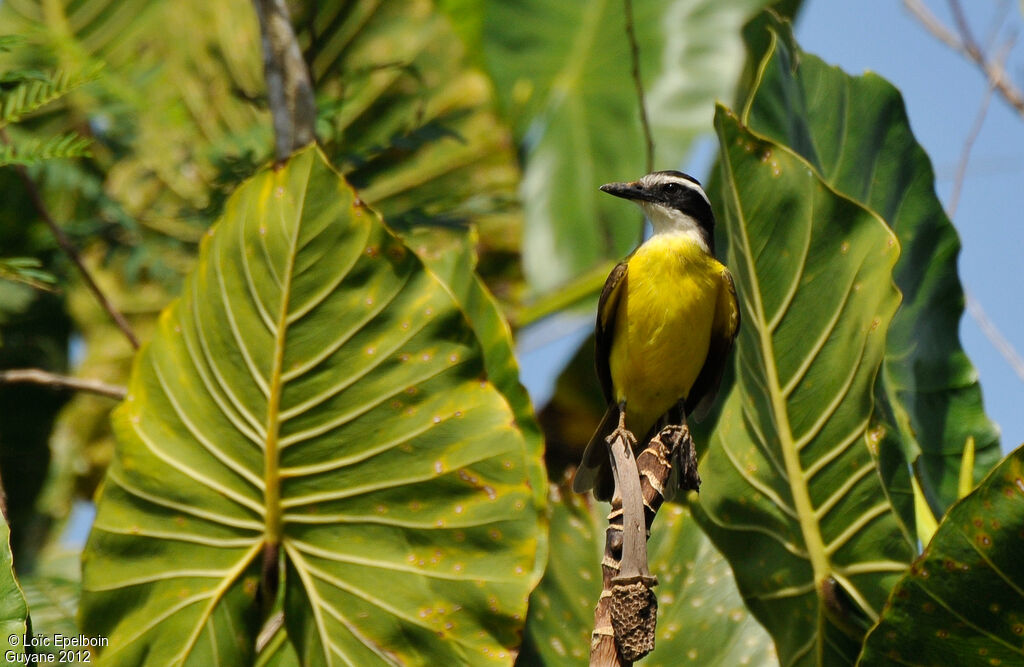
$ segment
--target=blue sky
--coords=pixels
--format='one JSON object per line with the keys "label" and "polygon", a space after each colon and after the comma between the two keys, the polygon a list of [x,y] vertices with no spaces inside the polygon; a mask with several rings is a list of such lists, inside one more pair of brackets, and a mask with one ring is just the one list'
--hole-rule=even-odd
{"label": "blue sky", "polygon": [[[914,134],[930,156],[937,174],[936,188],[947,209],[961,155],[988,88],[986,78],[970,63],[928,33],[899,0],[865,0],[857,3],[828,0],[807,0],[795,32],[802,48],[855,75],[870,70],[884,76],[903,92]],[[958,264],[963,285],[1018,354],[1024,354],[1024,219],[1024,118],[995,96],[972,149],[954,222],[964,246]],[[966,313],[959,328],[963,345],[978,370],[988,415],[1001,427],[1003,450],[1009,451],[1024,443],[1024,383],[971,316]],[[524,383],[539,406],[545,401],[557,371],[593,325],[591,315],[544,322],[522,334],[519,341]],[[996,16],[1005,14],[1007,27],[1024,28],[1019,5],[995,0],[962,0],[965,10],[978,38],[984,41]],[[1012,78],[1024,85],[1024,49],[1011,50],[1007,70]],[[947,3],[941,0],[925,0],[940,22],[953,26]],[[692,166],[694,174],[707,172],[707,166]]]}

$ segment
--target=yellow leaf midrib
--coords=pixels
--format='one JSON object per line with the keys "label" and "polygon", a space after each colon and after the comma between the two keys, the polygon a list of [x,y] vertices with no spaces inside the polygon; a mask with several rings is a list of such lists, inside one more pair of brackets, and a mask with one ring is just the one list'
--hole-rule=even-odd
{"label": "yellow leaf midrib", "polygon": [[[743,257],[751,284],[750,294],[745,295],[752,301],[757,318],[754,327],[762,354],[770,403],[782,452],[789,485],[814,576],[817,585],[828,576],[831,570],[823,539],[800,462],[786,407],[786,402],[775,361],[774,346],[769,329],[762,325],[767,322],[749,239],[745,224],[739,224],[739,235],[745,251]],[[743,210],[735,187],[729,187],[738,218],[744,219]],[[725,150],[721,153],[729,171],[733,172],[729,151]]]}

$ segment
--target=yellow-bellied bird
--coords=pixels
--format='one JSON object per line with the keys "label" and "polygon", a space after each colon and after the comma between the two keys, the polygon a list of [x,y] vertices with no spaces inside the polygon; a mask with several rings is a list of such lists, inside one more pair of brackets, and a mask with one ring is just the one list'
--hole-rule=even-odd
{"label": "yellow-bellied bird", "polygon": [[[596,367],[608,408],[586,449],[572,487],[580,494],[592,488],[597,499],[609,500],[615,490],[606,438],[624,427],[645,442],[654,427],[667,423],[681,423],[685,415],[700,421],[709,411],[719,387],[726,359],[739,328],[740,316],[733,279],[727,268],[714,258],[714,218],[709,199],[697,180],[678,171],[657,171],[634,182],[603,184],[601,191],[636,202],[653,225],[653,235],[610,273],[599,299],[596,327]],[[666,489],[670,497],[676,489]]]}

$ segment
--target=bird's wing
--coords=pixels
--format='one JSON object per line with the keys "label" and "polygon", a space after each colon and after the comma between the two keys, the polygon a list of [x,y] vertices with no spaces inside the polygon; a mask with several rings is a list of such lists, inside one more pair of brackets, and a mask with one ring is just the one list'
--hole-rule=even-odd
{"label": "bird's wing", "polygon": [[627,262],[622,262],[615,266],[607,278],[599,299],[595,330],[595,358],[598,377],[608,406],[605,415],[587,446],[573,480],[573,487],[576,492],[582,493],[593,488],[598,500],[610,500],[614,489],[614,481],[611,473],[609,456],[605,438],[617,425],[619,410],[615,401],[610,369],[609,358],[621,292],[627,273]]}
{"label": "bird's wing", "polygon": [[713,404],[719,388],[728,356],[740,326],[740,312],[733,279],[727,268],[722,267],[721,282],[716,304],[716,308],[708,355],[686,401],[685,412],[697,421],[702,421],[707,415]]}
{"label": "bird's wing", "polygon": [[628,266],[627,262],[621,262],[615,266],[606,280],[599,299],[595,331],[595,357],[597,372],[605,399],[610,404],[614,403],[614,393],[612,383],[609,359],[617,312],[621,294],[621,288],[625,286]]}

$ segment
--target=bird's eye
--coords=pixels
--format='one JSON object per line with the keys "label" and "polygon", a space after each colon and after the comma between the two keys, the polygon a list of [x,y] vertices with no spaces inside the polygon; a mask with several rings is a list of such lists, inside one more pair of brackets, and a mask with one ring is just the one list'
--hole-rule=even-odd
{"label": "bird's eye", "polygon": [[681,190],[681,186],[679,184],[670,182],[665,184],[662,189],[664,193],[669,194],[676,194]]}

